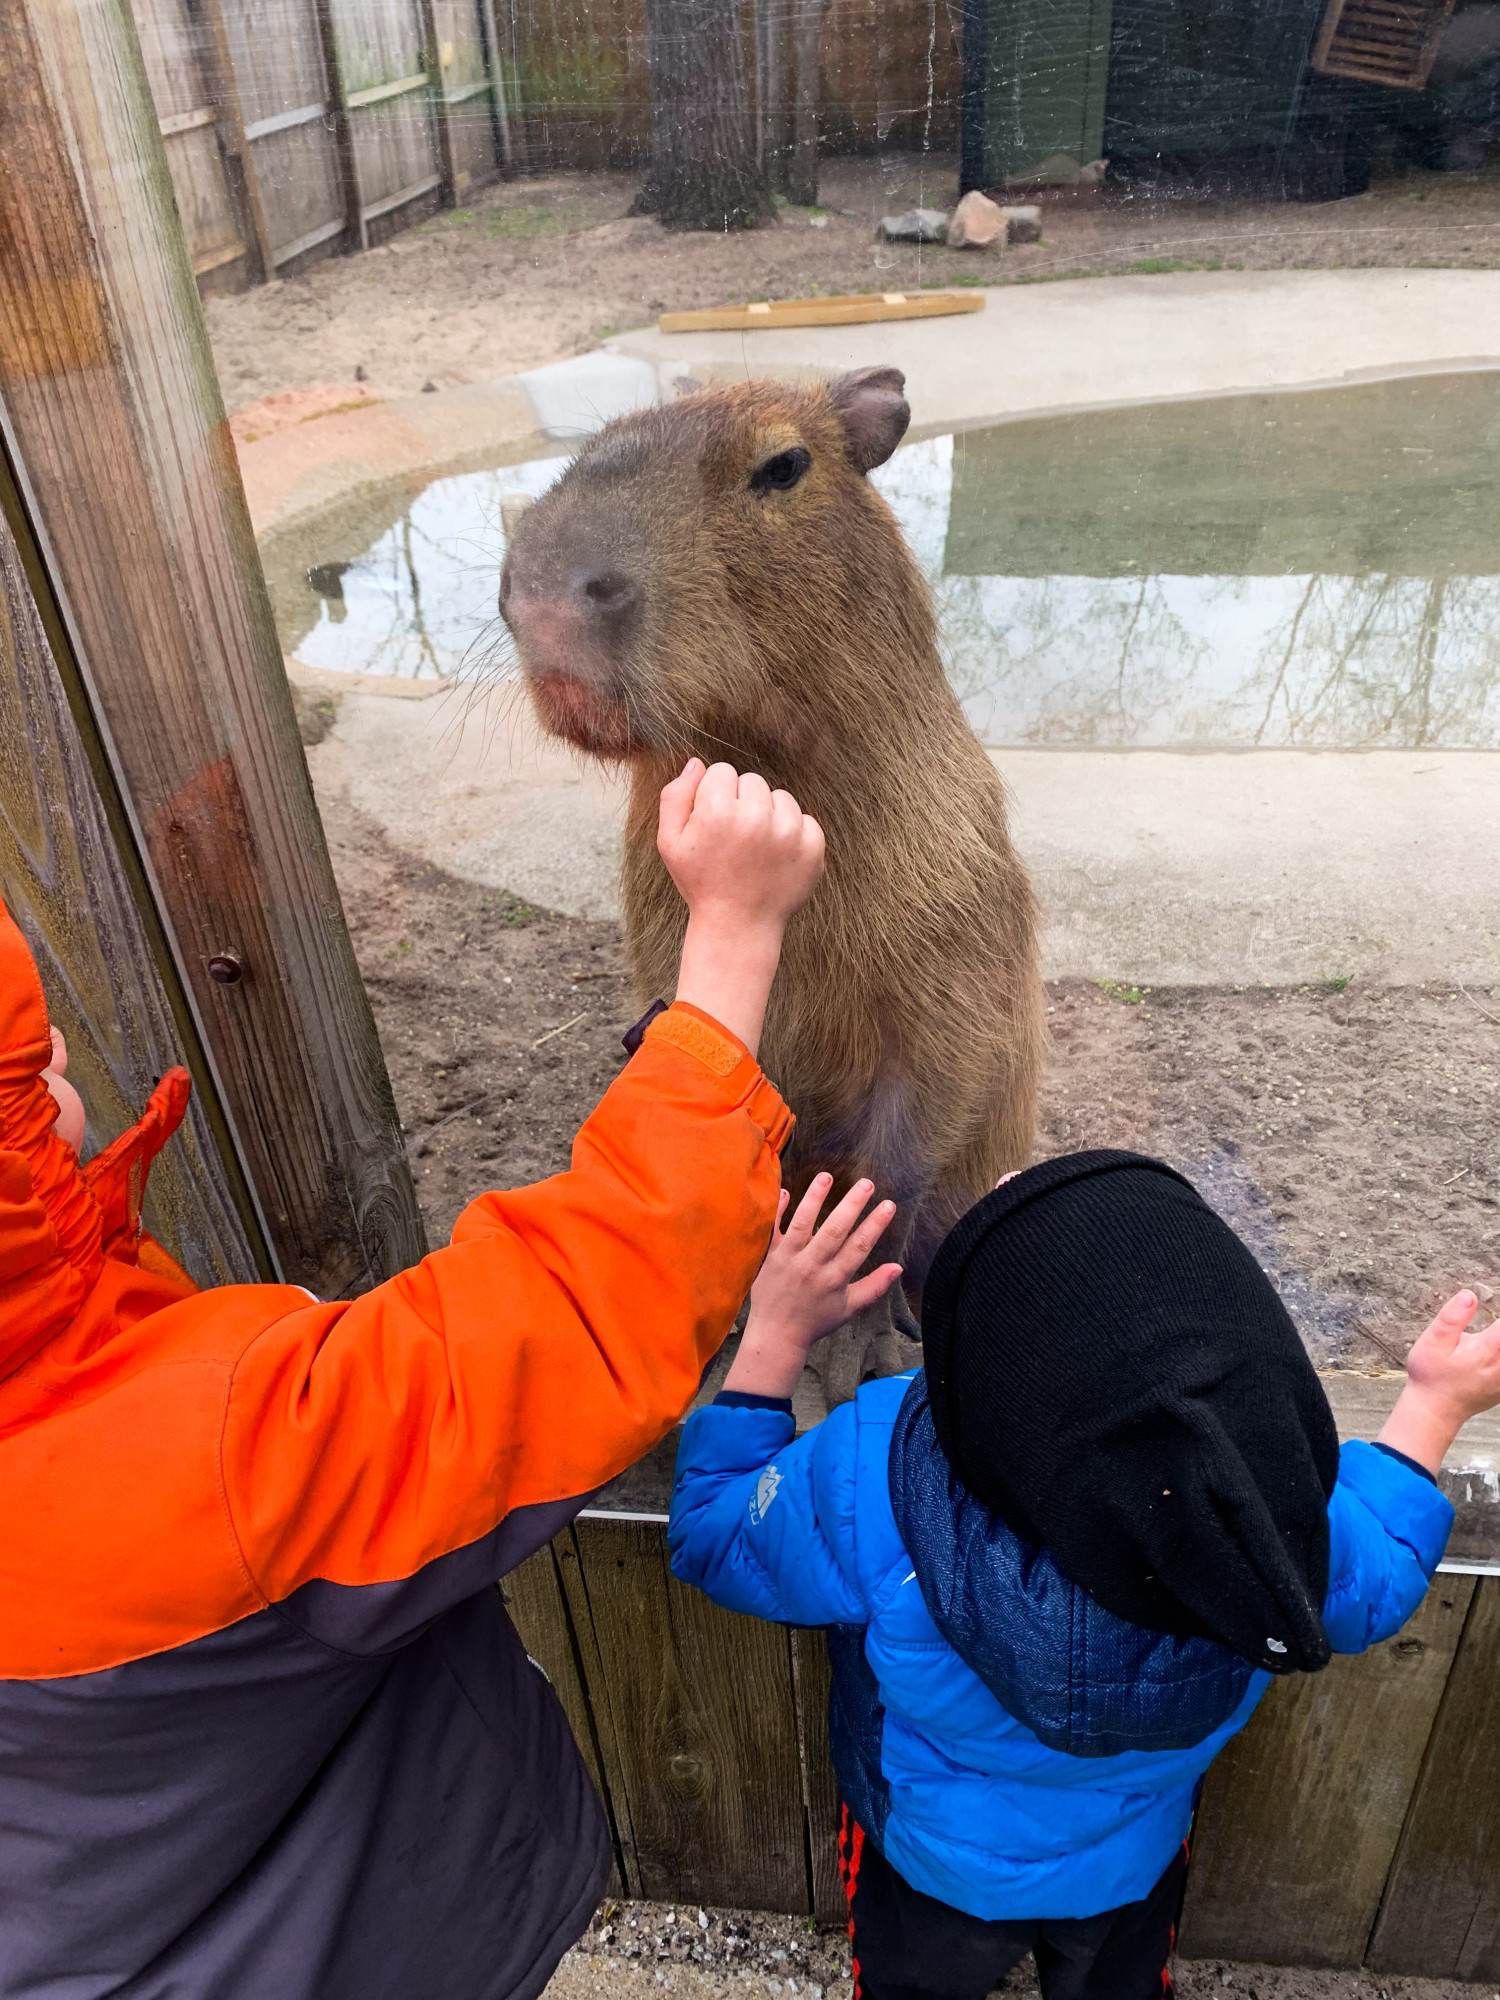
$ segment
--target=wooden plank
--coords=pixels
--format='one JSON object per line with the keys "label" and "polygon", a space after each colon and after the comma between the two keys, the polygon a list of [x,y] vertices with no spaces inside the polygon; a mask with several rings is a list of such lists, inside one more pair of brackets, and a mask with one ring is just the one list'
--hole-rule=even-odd
{"label": "wooden plank", "polygon": [[592,1720],[604,1795],[610,1802],[619,1860],[627,1894],[638,1897],[643,1894],[629,1792],[586,1581],[578,1543],[578,1522],[555,1538],[552,1547],[573,1636],[587,1707]]}
{"label": "wooden plank", "polygon": [[354,92],[347,97],[346,104],[350,110],[368,106],[397,97],[427,86],[429,78],[424,70],[415,74]]}
{"label": "wooden plank", "polygon": [[607,1892],[618,1895],[625,1894],[618,1829],[600,1754],[596,1730],[579,1667],[575,1637],[559,1578],[555,1548],[549,1544],[504,1578],[502,1591],[512,1620],[530,1657],[542,1668],[556,1692],[593,1783],[606,1807],[616,1859]]}
{"label": "wooden plank", "polygon": [[178,213],[191,260],[208,271],[227,268],[234,260],[218,254],[245,240],[247,226],[213,116],[203,116],[217,101],[203,33],[186,0],[133,0],[140,49],[160,130],[172,136],[166,155]]}
{"label": "wooden plank", "polygon": [[266,33],[266,13],[256,0],[220,0],[233,68],[276,266],[291,261],[291,245],[332,244],[348,223],[340,166],[336,102],[331,92],[315,0],[282,0],[275,13],[275,33]]}
{"label": "wooden plank", "polygon": [[333,14],[334,0],[313,0],[329,88],[330,100],[334,107],[340,183],[349,248],[368,249],[368,232],[362,213],[363,202],[351,121],[345,95],[339,60],[337,34]]}
{"label": "wooden plank", "polygon": [[1180,1947],[1184,1956],[1349,1967],[1361,1965],[1475,1587],[1469,1577],[1440,1577],[1400,1636],[1355,1658],[1339,1657],[1322,1674],[1289,1678],[1274,1685],[1246,1730],[1229,1745],[1209,1772],[1198,1818]]}
{"label": "wooden plank", "polygon": [[[174,212],[162,141],[128,14],[18,0],[3,13],[7,172],[0,182],[0,229],[7,246],[6,282],[0,288],[0,417],[19,485],[131,826],[278,1271],[322,1296],[343,1296],[410,1264],[424,1249],[421,1223],[391,1093],[323,838],[196,293]],[[210,958],[238,952],[244,975],[227,986],[208,977]]]}
{"label": "wooden plank", "polygon": [[324,118],[329,114],[329,107],[324,101],[288,109],[257,120],[245,127],[245,137],[251,142]]}
{"label": "wooden plank", "polygon": [[1395,1859],[1368,1960],[1376,1971],[1469,1981],[1500,1982],[1500,1730],[1496,1726],[1496,1690],[1500,1685],[1500,1580],[1478,1583],[1408,1820]]}
{"label": "wooden plank", "polygon": [[825,1635],[820,1631],[796,1629],[790,1635],[800,1763],[808,1828],[808,1861],[812,1911],[821,1921],[838,1922],[847,1917],[847,1905],[838,1869],[837,1851],[841,1804],[830,1752],[828,1717],[831,1677]]}
{"label": "wooden plank", "polygon": [[259,282],[267,282],[274,274],[273,249],[254,164],[245,134],[243,114],[220,0],[195,0],[209,31],[204,63],[214,101],[220,107],[218,134],[238,209],[246,225],[246,239],[253,246]]}
{"label": "wooden plank", "polygon": [[361,213],[363,220],[368,222],[390,213],[440,188],[440,175],[434,174],[410,186],[399,190],[363,207]]}
{"label": "wooden plank", "polygon": [[762,305],[665,313],[659,316],[658,327],[664,333],[719,330],[752,331],[765,328],[856,324],[945,316],[984,310],[984,294],[935,293],[931,294],[844,295],[774,302]]}
{"label": "wooden plank", "polygon": [[192,110],[170,114],[159,119],[158,126],[163,138],[174,136],[179,133],[214,124],[218,117],[218,112],[213,106],[205,106]]}
{"label": "wooden plank", "polygon": [[658,1524],[593,1518],[576,1522],[574,1532],[602,1669],[602,1685],[588,1684],[593,1707],[608,1705],[620,1758],[642,1895],[784,1911],[807,1910],[805,1824],[787,1632],[783,1629],[725,1612],[668,1574],[665,1532]]}
{"label": "wooden plank", "polygon": [[343,234],[345,225],[340,217],[318,226],[301,237],[281,246],[274,255],[278,266],[288,262],[323,243]]}
{"label": "wooden plank", "polygon": [[212,1078],[150,903],[101,744],[80,730],[90,724],[60,621],[8,467],[0,457],[0,894],[32,945],[52,1019],[69,1044],[69,1074],[86,1106],[88,1155],[112,1141],[137,1118],[158,1077],[177,1061],[190,1068],[196,1086],[183,1127],[159,1157],[148,1183],[144,1213],[147,1228],[201,1285],[254,1281],[261,1276],[246,1223],[254,1215],[247,1191],[227,1170],[219,1148],[225,1133]]}
{"label": "wooden plank", "polygon": [[511,113],[510,87],[508,83],[505,56],[499,34],[495,10],[495,0],[479,0],[479,15],[483,41],[483,57],[492,88],[491,109],[497,160],[506,174],[517,172],[521,164],[517,150],[517,135]]}
{"label": "wooden plank", "polygon": [[193,259],[194,275],[200,277],[220,267],[246,257],[248,253],[245,244],[236,242]]}
{"label": "wooden plank", "polygon": [[436,151],[441,205],[450,208],[455,201],[456,173],[452,129],[444,79],[444,52],[452,64],[456,52],[452,42],[440,43],[434,15],[433,0],[417,0],[418,16],[424,44],[424,69],[430,89],[430,105]]}

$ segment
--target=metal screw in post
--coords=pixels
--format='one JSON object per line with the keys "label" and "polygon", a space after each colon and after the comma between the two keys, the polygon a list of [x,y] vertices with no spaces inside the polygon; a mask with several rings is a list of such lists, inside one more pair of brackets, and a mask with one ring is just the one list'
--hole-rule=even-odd
{"label": "metal screw in post", "polygon": [[240,982],[244,970],[242,957],[237,950],[227,949],[209,956],[207,967],[210,978],[220,985],[233,985]]}

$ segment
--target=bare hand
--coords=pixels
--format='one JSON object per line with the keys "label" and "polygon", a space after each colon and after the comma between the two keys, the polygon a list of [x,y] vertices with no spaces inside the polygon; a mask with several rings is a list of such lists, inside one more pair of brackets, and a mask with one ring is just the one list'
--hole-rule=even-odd
{"label": "bare hand", "polygon": [[726,762],[706,768],[695,758],[660,794],[658,849],[693,917],[711,917],[731,926],[775,926],[778,935],[793,911],[810,895],[823,871],[823,831],[786,790],[773,791],[756,773],[739,774]]}
{"label": "bare hand", "polygon": [[1500,1402],[1500,1319],[1483,1330],[1465,1331],[1479,1304],[1473,1292],[1461,1291],[1448,1301],[1415,1343],[1407,1358],[1408,1381],[1379,1439],[1436,1473],[1464,1422]]}
{"label": "bare hand", "polygon": [[883,1297],[900,1275],[901,1265],[888,1262],[862,1278],[855,1278],[895,1214],[895,1203],[885,1199],[864,1214],[875,1188],[867,1179],[856,1183],[819,1228],[816,1221],[833,1183],[830,1174],[816,1175],[784,1232],[779,1226],[790,1197],[783,1189],[769,1251],[751,1291],[750,1311],[739,1352],[725,1382],[725,1388],[778,1397],[791,1394],[813,1344]]}
{"label": "bare hand", "polygon": [[661,793],[657,849],[689,908],[677,995],[723,1023],[755,1053],[787,919],[810,894],[823,871],[823,831],[787,791],[773,791],[757,774],[738,775],[728,763],[707,768],[695,758]]}

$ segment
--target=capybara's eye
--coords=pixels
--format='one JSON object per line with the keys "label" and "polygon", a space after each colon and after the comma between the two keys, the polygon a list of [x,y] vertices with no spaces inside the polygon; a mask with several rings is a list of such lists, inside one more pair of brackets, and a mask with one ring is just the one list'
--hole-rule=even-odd
{"label": "capybara's eye", "polygon": [[772,457],[755,470],[750,481],[751,491],[786,491],[795,486],[811,467],[811,456],[803,447],[795,447]]}

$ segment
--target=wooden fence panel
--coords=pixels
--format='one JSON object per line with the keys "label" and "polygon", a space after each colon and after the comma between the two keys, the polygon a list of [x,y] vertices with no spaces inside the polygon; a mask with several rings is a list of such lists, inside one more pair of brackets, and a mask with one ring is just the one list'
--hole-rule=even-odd
{"label": "wooden fence panel", "polygon": [[329,9],[359,191],[359,223],[362,247],[380,241],[436,208],[441,182],[431,80],[427,68],[427,38],[419,10],[412,0],[332,0]]}
{"label": "wooden fence panel", "polygon": [[644,163],[650,150],[650,75],[646,60],[644,0],[519,0],[514,9],[518,97],[527,161],[532,165],[574,169],[635,168]]}
{"label": "wooden fence panel", "polygon": [[669,1576],[663,1528],[658,1523],[591,1516],[574,1524],[580,1571],[603,1678],[588,1689],[596,1712],[607,1705],[618,1752],[642,1895],[779,1910],[807,1908],[805,1829],[788,1641],[785,1630],[722,1611]]}
{"label": "wooden fence panel", "polygon": [[1375,1971],[1494,1983],[1500,1980],[1500,1674],[1500,1579],[1488,1578],[1478,1584],[1372,1942],[1369,1962]]}
{"label": "wooden fence panel", "polygon": [[247,284],[255,257],[220,141],[219,124],[221,113],[209,32],[195,16],[187,0],[134,0],[136,24],[143,58],[163,136],[172,185],[195,273],[202,279],[216,273],[216,282]]}
{"label": "wooden fence panel", "polygon": [[790,1633],[801,1771],[808,1822],[808,1849],[812,1911],[820,1920],[837,1922],[847,1916],[847,1905],[839,1873],[837,1851],[841,1807],[829,1743],[828,1715],[831,1678],[825,1636],[821,1631],[797,1629]]}
{"label": "wooden fence panel", "polygon": [[[452,162],[453,197],[460,200],[495,178],[502,164],[497,145],[498,125],[488,53],[488,40],[482,0],[430,0],[442,110]],[[496,76],[504,78],[497,61]],[[504,116],[503,95],[498,110]]]}
{"label": "wooden fence panel", "polygon": [[621,1844],[611,1785],[606,1775],[594,1719],[582,1678],[575,1634],[558,1571],[560,1547],[576,1569],[576,1557],[570,1533],[565,1533],[509,1574],[503,1584],[510,1616],[529,1655],[541,1666],[553,1686],[593,1782],[606,1806],[615,1852],[615,1863],[607,1893],[629,1893],[622,1870]]}
{"label": "wooden fence panel", "polygon": [[125,829],[112,825],[68,697],[59,657],[66,658],[66,642],[54,619],[51,634],[35,593],[47,594],[33,551],[28,565],[17,537],[28,533],[10,477],[0,468],[0,792],[0,893],[33,948],[52,1020],[68,1041],[70,1075],[87,1111],[86,1152],[100,1150],[135,1121],[160,1074],[179,1061],[193,1068],[197,1087],[181,1131],[159,1157],[146,1190],[145,1225],[199,1283],[253,1282],[259,1275],[211,1124],[214,1095],[179,992],[176,1011],[162,978],[163,943],[149,934],[138,882],[116,842]]}
{"label": "wooden fence panel", "polygon": [[273,267],[279,270],[314,251],[337,248],[348,224],[335,127],[336,109],[328,78],[314,0],[278,0],[271,25],[262,0],[221,0],[229,56],[239,91],[244,128],[267,221]]}
{"label": "wooden fence panel", "polygon": [[820,138],[823,152],[871,152],[884,148],[952,150],[957,145],[960,84],[962,7],[959,0],[827,0],[821,48]]}
{"label": "wooden fence panel", "polygon": [[191,272],[177,231],[154,109],[129,21],[117,9],[20,0],[0,11],[4,176],[0,183],[5,282],[0,288],[0,424],[103,742],[218,1083],[267,1242],[282,1275],[327,1297],[348,1293],[407,1265],[423,1252],[423,1233],[391,1091],[328,859]]}
{"label": "wooden fence panel", "polygon": [[1362,1963],[1474,1589],[1471,1577],[1440,1575],[1402,1635],[1355,1658],[1338,1658],[1320,1675],[1292,1678],[1273,1687],[1245,1731],[1226,1748],[1209,1772],[1198,1822],[1180,1943],[1186,1956],[1353,1967]]}

